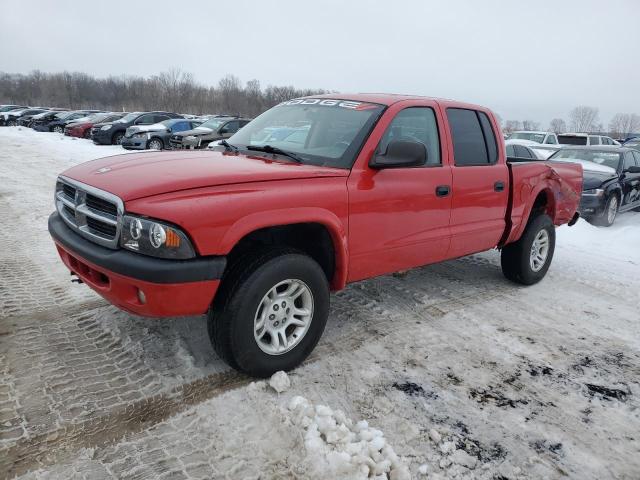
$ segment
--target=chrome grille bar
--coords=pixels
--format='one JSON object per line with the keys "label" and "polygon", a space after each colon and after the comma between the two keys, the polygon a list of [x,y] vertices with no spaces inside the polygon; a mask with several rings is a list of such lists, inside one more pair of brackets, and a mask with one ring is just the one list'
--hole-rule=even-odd
{"label": "chrome grille bar", "polygon": [[[117,249],[122,225],[122,219],[124,212],[124,205],[121,199],[115,195],[66,177],[59,175],[56,186],[55,201],[57,211],[68,226],[82,236],[95,243],[113,249]],[[87,195],[99,199],[97,206],[94,201],[91,206],[87,205]],[[73,199],[69,197],[70,192],[76,193]],[[101,211],[99,207],[103,207],[107,211]],[[116,211],[115,216],[110,212]]]}

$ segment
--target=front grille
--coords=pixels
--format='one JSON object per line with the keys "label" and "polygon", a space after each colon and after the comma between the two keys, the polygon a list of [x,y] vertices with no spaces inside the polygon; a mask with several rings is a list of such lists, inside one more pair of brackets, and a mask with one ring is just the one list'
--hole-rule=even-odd
{"label": "front grille", "polygon": [[117,218],[117,206],[110,202],[96,196],[87,193],[86,198],[86,206],[95,211],[105,213]]}
{"label": "front grille", "polygon": [[114,225],[109,225],[102,223],[102,222],[91,217],[86,218],[88,228],[96,233],[103,235],[108,238],[114,238],[117,232],[117,227]]}
{"label": "front grille", "polygon": [[89,240],[106,247],[114,249],[118,248],[119,235],[124,207],[122,201],[116,196],[112,194],[64,177],[59,177],[56,187],[56,208],[67,225],[81,235]]}

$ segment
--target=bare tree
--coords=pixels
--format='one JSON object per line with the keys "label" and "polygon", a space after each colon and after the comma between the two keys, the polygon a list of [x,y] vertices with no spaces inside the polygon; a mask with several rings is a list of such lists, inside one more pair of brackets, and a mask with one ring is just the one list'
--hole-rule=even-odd
{"label": "bare tree", "polygon": [[615,138],[625,138],[632,133],[636,133],[640,128],[640,115],[634,114],[629,114],[617,113],[611,120],[609,124],[609,133]]}
{"label": "bare tree", "polygon": [[575,132],[589,133],[596,130],[598,118],[598,109],[590,106],[577,106],[570,113],[571,128]]}
{"label": "bare tree", "polygon": [[559,118],[553,118],[550,123],[549,130],[557,134],[565,133],[567,130],[566,123],[563,119]]}
{"label": "bare tree", "polygon": [[523,130],[534,131],[536,131],[540,129],[540,124],[541,123],[530,120],[524,120],[523,123]]}
{"label": "bare tree", "polygon": [[505,133],[511,133],[515,131],[521,130],[523,129],[522,124],[520,121],[516,120],[506,120],[505,124],[504,129],[503,129]]}

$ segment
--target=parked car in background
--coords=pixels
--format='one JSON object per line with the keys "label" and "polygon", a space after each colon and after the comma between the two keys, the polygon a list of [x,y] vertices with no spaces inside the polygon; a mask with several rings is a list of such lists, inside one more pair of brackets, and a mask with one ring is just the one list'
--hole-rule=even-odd
{"label": "parked car in background", "polygon": [[130,113],[115,121],[96,124],[91,130],[91,137],[94,143],[106,145],[116,145],[121,143],[125,135],[126,129],[135,125],[150,125],[158,123],[171,118],[183,118],[179,114],[168,112],[155,111],[151,112],[136,112]]}
{"label": "parked car in background", "polygon": [[121,145],[126,149],[141,150],[150,149],[161,150],[169,146],[169,140],[170,136],[177,133],[194,129],[203,122],[199,120],[190,120],[182,118],[170,119],[156,124],[148,125],[135,125],[127,128],[125,136],[122,140]]}
{"label": "parked car in background", "polygon": [[602,145],[620,145],[620,143],[610,137],[596,134],[576,133],[564,133],[557,136],[560,144],[565,145],[587,146]]}
{"label": "parked car in background", "polygon": [[634,137],[630,139],[628,139],[624,142],[623,146],[630,148],[633,148],[637,150],[640,150],[640,137]]}
{"label": "parked car in background", "polygon": [[32,127],[32,124],[48,115],[54,115],[64,111],[68,111],[68,109],[58,108],[47,108],[41,113],[30,115],[24,115],[18,119],[18,126]]}
{"label": "parked car in background", "polygon": [[510,139],[505,141],[506,151],[507,158],[513,158],[522,161],[531,160],[531,161],[548,159],[547,158],[555,152],[550,152],[538,150],[538,149],[534,147],[539,145],[536,141],[517,140]]}
{"label": "parked car in background", "polygon": [[580,206],[580,213],[588,222],[601,226],[609,226],[613,224],[618,213],[634,210],[640,210],[640,152],[631,148],[614,146],[589,146],[581,147],[562,148],[548,160],[580,163],[583,167],[583,188]]}
{"label": "parked car in background", "polygon": [[525,140],[534,142],[540,144],[544,144],[555,145],[559,143],[556,134],[552,132],[536,131],[514,131],[509,135],[508,140]]}
{"label": "parked car in background", "polygon": [[175,134],[171,136],[169,141],[171,149],[197,149],[206,148],[211,142],[228,138],[234,134],[241,128],[250,122],[252,119],[233,117],[215,117],[203,123],[194,129]]}
{"label": "parked car in background", "polygon": [[29,108],[28,106],[14,105],[0,105],[0,113],[14,110],[24,109]]}
{"label": "parked car in background", "polygon": [[65,127],[64,134],[68,136],[91,139],[91,128],[96,124],[106,122],[111,122],[121,118],[127,113],[123,112],[104,112],[90,115],[85,119],[78,119],[69,124]]}
{"label": "parked car in background", "polygon": [[28,108],[26,109],[21,109],[11,110],[6,112],[0,113],[0,126],[18,126],[18,120],[24,116],[30,115],[34,115],[46,111],[46,109],[40,108]]}
{"label": "parked car in background", "polygon": [[70,111],[52,112],[33,122],[31,126],[34,130],[44,132],[50,132],[63,133],[67,123],[70,123],[74,120],[85,117],[89,114],[98,112],[94,110],[81,110],[77,111]]}

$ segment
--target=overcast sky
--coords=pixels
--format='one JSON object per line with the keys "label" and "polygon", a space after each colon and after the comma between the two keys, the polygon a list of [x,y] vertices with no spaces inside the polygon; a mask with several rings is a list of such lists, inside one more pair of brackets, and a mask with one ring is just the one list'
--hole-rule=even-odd
{"label": "overcast sky", "polygon": [[537,0],[533,1],[467,0],[306,1],[301,0],[153,1],[0,0],[0,71],[11,72],[78,70],[100,76],[130,74],[149,76],[175,66],[192,73],[200,83],[214,84],[228,72],[245,81],[257,78],[263,87],[270,84],[329,89],[344,92],[396,92],[451,98],[487,105],[506,119],[533,119],[546,125],[552,117],[567,117],[571,108],[582,103],[600,108],[600,120],[606,124],[614,112],[640,113],[640,0]]}

